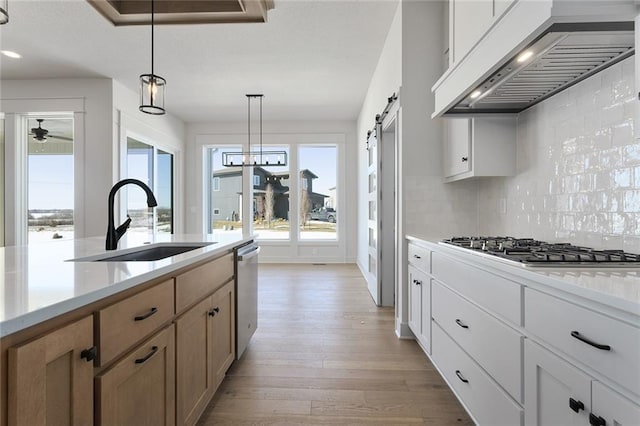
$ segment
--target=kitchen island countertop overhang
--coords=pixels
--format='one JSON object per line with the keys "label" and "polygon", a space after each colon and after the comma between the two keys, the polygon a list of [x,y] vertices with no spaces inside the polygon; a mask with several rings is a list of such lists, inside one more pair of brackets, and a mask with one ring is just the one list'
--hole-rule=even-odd
{"label": "kitchen island countertop overhang", "polygon": [[106,253],[104,249],[104,236],[72,240],[59,240],[38,244],[0,248],[3,265],[3,280],[0,286],[2,297],[0,301],[0,337],[4,337],[139,285],[171,274],[177,271],[218,256],[253,239],[253,237],[244,237],[238,232],[221,232],[206,235],[196,234],[165,235],[129,234],[120,241],[120,250],[107,252],[111,255],[154,243],[191,243],[204,242],[215,243],[156,261],[116,262],[69,261],[78,258],[99,256]]}

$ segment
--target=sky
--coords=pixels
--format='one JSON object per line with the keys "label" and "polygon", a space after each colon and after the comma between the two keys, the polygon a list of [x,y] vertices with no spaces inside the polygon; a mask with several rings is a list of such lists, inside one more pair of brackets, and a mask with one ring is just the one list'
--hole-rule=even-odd
{"label": "sky", "polygon": [[73,177],[73,155],[29,155],[28,166],[28,209],[73,209],[74,202]]}

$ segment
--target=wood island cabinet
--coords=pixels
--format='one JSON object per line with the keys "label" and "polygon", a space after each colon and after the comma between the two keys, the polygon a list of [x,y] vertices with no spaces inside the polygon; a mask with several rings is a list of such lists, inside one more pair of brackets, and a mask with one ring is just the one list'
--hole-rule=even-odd
{"label": "wood island cabinet", "polygon": [[8,353],[8,424],[19,426],[70,425],[93,425],[93,359],[95,352],[93,345],[93,318],[89,316],[46,334],[34,340],[9,348]]}
{"label": "wood island cabinet", "polygon": [[96,394],[98,423],[105,426],[170,426],[175,424],[175,336],[174,325],[170,325],[152,337],[96,378]]}
{"label": "wood island cabinet", "polygon": [[155,426],[194,425],[219,387],[235,357],[235,310],[234,253],[230,250],[211,260],[199,262],[131,288],[2,338],[0,349],[0,426],[90,425],[115,426]]}
{"label": "wood island cabinet", "polygon": [[176,320],[177,351],[176,355],[177,425],[191,425],[195,424],[223,379],[235,356],[234,307],[234,286],[232,280],[212,295],[207,297]]}

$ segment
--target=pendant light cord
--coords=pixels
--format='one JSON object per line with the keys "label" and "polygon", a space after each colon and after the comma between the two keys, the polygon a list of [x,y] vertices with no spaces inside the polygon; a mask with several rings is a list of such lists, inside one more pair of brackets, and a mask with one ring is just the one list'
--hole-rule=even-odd
{"label": "pendant light cord", "polygon": [[155,81],[154,66],[154,0],[151,0],[151,71],[152,77]]}

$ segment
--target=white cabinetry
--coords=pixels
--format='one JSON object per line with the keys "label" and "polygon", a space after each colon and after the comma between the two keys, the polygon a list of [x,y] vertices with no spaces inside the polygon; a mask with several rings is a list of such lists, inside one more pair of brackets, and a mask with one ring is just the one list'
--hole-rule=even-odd
{"label": "white cabinetry", "polygon": [[511,176],[515,174],[516,156],[516,122],[514,117],[493,117],[491,118],[461,118],[445,119],[444,168],[445,181],[449,182],[467,178],[485,176]]}
{"label": "white cabinetry", "polygon": [[640,407],[621,395],[604,385],[563,359],[529,340],[525,341],[525,404],[525,426],[580,425],[590,424],[596,426],[616,425],[623,426],[640,424]]}
{"label": "white cabinetry", "polygon": [[431,281],[429,276],[430,266],[430,251],[413,243],[409,243],[408,288],[409,310],[408,321],[409,327],[414,334],[418,342],[425,352],[431,353]]}
{"label": "white cabinetry", "polygon": [[475,420],[482,425],[521,425],[523,421],[522,392],[522,342],[524,337],[518,330],[522,315],[522,286],[515,282],[473,267],[434,250],[432,254],[432,328],[433,336],[431,357],[437,367]]}
{"label": "white cabinetry", "polygon": [[[528,288],[525,291],[525,327],[532,337],[525,345],[526,419],[527,426],[540,426],[560,424],[623,425],[640,425],[640,407],[629,399],[640,393],[640,328],[553,296]],[[530,342],[539,339],[540,345]]]}

